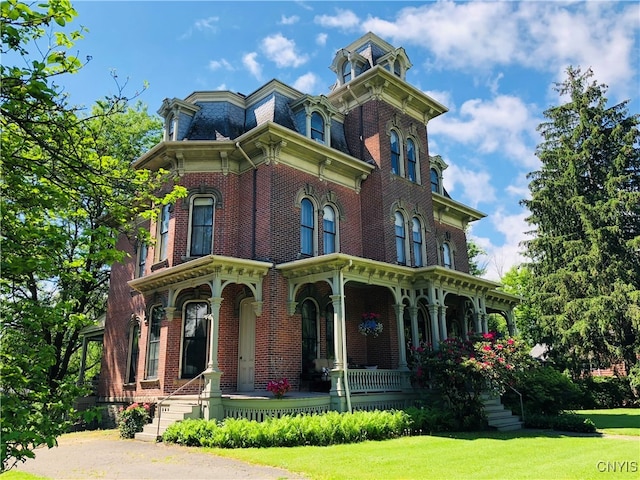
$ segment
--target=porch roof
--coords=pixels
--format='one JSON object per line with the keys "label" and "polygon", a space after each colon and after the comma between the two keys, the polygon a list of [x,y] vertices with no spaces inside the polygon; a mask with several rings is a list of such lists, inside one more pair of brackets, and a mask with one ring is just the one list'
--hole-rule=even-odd
{"label": "porch roof", "polygon": [[142,293],[149,293],[169,287],[174,290],[179,290],[183,288],[194,287],[217,278],[222,281],[235,281],[239,283],[255,283],[261,281],[273,264],[268,262],[216,255],[207,255],[155,273],[129,281],[128,286]]}
{"label": "porch roof", "polygon": [[291,292],[295,297],[295,292],[301,285],[318,281],[326,281],[333,286],[335,272],[342,271],[345,281],[356,281],[364,284],[384,286],[394,289],[422,289],[432,286],[440,288],[448,292],[464,295],[485,295],[492,305],[514,306],[520,302],[520,297],[499,290],[502,284],[462,272],[439,266],[411,267],[383,262],[340,253],[334,253],[285,263],[275,266],[294,286]]}

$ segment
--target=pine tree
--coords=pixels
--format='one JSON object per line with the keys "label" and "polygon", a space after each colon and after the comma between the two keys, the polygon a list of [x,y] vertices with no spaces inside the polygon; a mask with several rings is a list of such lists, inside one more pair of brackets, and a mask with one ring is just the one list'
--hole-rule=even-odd
{"label": "pine tree", "polygon": [[544,114],[546,119],[538,128],[543,138],[536,153],[542,163],[540,169],[529,174],[531,199],[522,202],[531,213],[527,220],[533,228],[534,238],[526,244],[533,274],[533,302],[540,313],[538,320],[539,342],[550,345],[552,356],[576,375],[590,367],[589,362],[624,363],[627,371],[638,361],[640,316],[640,149],[639,116],[628,114],[627,101],[608,108],[606,94],[607,86],[594,82],[592,70],[583,71],[569,67],[565,81],[556,85],[556,89],[566,103],[549,108]]}

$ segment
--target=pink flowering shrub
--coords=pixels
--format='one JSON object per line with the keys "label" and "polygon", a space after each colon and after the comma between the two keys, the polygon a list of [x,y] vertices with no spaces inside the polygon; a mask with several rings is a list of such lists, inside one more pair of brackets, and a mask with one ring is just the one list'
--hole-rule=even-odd
{"label": "pink flowering shrub", "polygon": [[500,396],[515,380],[515,373],[529,365],[530,360],[527,351],[519,341],[513,338],[502,338],[493,332],[477,336],[473,336],[468,340],[457,338],[449,338],[440,343],[438,352],[427,346],[411,347],[410,351],[414,385],[419,388],[431,390],[440,395],[459,422],[461,428],[477,428],[474,422],[482,420],[483,405],[480,396],[484,393]]}
{"label": "pink flowering shrub", "polygon": [[155,404],[135,402],[125,408],[121,407],[118,416],[118,426],[121,438],[133,438],[137,432],[141,432],[145,424],[149,423],[154,412]]}
{"label": "pink flowering shrub", "polygon": [[269,381],[267,385],[267,390],[271,392],[277,398],[283,398],[286,393],[291,389],[290,385],[286,377],[281,379],[276,381],[276,380]]}

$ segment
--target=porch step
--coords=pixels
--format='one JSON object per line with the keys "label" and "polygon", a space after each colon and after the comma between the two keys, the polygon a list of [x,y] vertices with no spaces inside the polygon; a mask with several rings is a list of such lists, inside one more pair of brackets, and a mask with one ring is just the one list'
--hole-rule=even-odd
{"label": "porch step", "polygon": [[489,426],[494,428],[501,432],[520,430],[522,427],[523,423],[518,416],[514,415],[511,411],[505,408],[502,404],[499,397],[491,397],[487,395],[482,395],[481,398],[483,402]]}
{"label": "porch step", "polygon": [[[155,442],[160,440],[165,430],[173,423],[189,418],[200,418],[200,408],[197,404],[178,402],[180,401],[172,401],[164,404],[157,410],[152,422],[143,427],[143,431],[135,434],[135,439],[140,441]],[[160,408],[161,414],[159,419]]]}

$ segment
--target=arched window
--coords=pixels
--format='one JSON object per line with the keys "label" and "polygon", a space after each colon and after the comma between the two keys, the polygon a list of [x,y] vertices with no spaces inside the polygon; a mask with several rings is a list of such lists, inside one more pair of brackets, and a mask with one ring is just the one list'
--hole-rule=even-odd
{"label": "arched window", "polygon": [[334,308],[332,303],[328,303],[326,307],[325,314],[325,332],[326,346],[326,358],[335,358],[335,352],[334,329]]}
{"label": "arched window", "polygon": [[325,124],[324,119],[321,114],[317,112],[313,112],[311,115],[311,138],[321,143],[325,144]]}
{"label": "arched window", "polygon": [[390,148],[391,146],[391,165],[392,173],[399,175],[400,173],[400,143],[398,134],[392,130],[391,133]]}
{"label": "arched window", "polygon": [[433,344],[433,340],[434,342],[431,326],[430,318],[428,313],[425,308],[421,305],[418,311],[418,326],[420,341],[429,344]]}
{"label": "arched window", "polygon": [[397,58],[394,62],[393,67],[394,74],[400,77],[401,77],[401,67],[400,62]]}
{"label": "arched window", "polygon": [[158,244],[159,252],[159,256],[158,260],[161,261],[166,260],[168,255],[168,243],[169,235],[170,215],[171,205],[167,204],[162,207],[160,216],[159,229],[159,239]]}
{"label": "arched window", "polygon": [[152,306],[150,314],[150,318],[148,324],[148,332],[146,358],[146,366],[145,379],[153,379],[157,378],[158,370],[160,347],[160,339],[161,323],[163,315],[163,309],[159,306]]}
{"label": "arched window", "polygon": [[181,378],[193,378],[205,370],[207,359],[207,338],[208,322],[206,318],[208,311],[208,302],[188,302],[184,309],[184,322],[182,352],[182,367]]}
{"label": "arched window", "polygon": [[300,231],[301,253],[305,255],[314,255],[315,235],[315,224],[314,205],[307,197],[301,200],[301,229]]}
{"label": "arched window", "polygon": [[453,268],[453,259],[450,245],[449,244],[445,242],[442,247],[443,262],[443,266],[447,268]]}
{"label": "arched window", "polygon": [[142,277],[145,275],[146,265],[148,250],[148,245],[141,241],[138,245],[138,258],[137,273],[137,277]]}
{"label": "arched window", "polygon": [[211,197],[195,197],[192,202],[190,218],[190,241],[189,256],[195,257],[208,255],[212,253],[214,213],[214,199]]}
{"label": "arched window", "polygon": [[351,62],[348,61],[343,64],[342,71],[342,75],[343,83],[348,83],[351,79],[352,72],[351,71]]}
{"label": "arched window", "polygon": [[412,139],[408,139],[407,142],[407,176],[409,180],[413,182],[417,182],[417,163],[415,145]]}
{"label": "arched window", "polygon": [[431,187],[431,191],[436,193],[440,193],[439,178],[439,176],[438,171],[432,168],[430,171]]}
{"label": "arched window", "polygon": [[328,205],[326,205],[323,210],[323,244],[324,254],[335,253],[337,250],[337,243],[336,214],[334,208]]}
{"label": "arched window", "polygon": [[414,266],[419,267],[423,266],[423,249],[422,226],[420,220],[415,217],[412,220],[412,238],[413,244]]}
{"label": "arched window", "polygon": [[404,265],[406,265],[406,235],[404,217],[400,212],[395,212],[395,231],[396,243],[397,259],[397,263]]}
{"label": "arched window", "polygon": [[139,355],[140,323],[136,320],[131,323],[129,327],[129,350],[127,372],[125,383],[130,384],[136,382],[137,370]]}
{"label": "arched window", "polygon": [[303,371],[314,371],[314,361],[318,356],[318,334],[317,311],[315,303],[312,300],[308,299],[302,303],[301,313],[302,319],[302,353]]}

